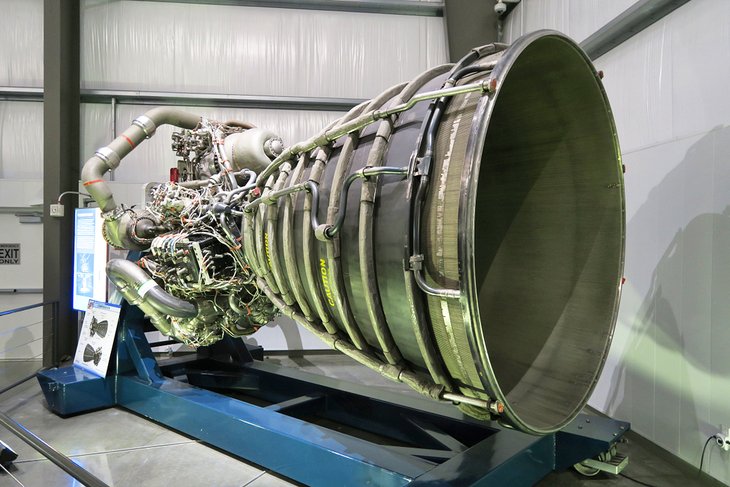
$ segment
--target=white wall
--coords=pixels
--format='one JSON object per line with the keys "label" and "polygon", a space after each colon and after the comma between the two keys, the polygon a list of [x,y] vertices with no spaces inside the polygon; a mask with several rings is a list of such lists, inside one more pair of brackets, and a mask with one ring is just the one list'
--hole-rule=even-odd
{"label": "white wall", "polygon": [[[19,243],[21,247],[21,265],[0,265],[0,289],[38,289],[42,287],[42,224],[20,224],[14,214],[1,212],[4,207],[25,207],[42,202],[42,103],[0,101],[0,243]],[[4,15],[0,16],[0,86],[17,87],[42,87],[42,50],[43,0],[1,0],[0,7]],[[0,318],[0,359],[37,357],[42,351],[42,311],[37,309]],[[40,302],[43,297],[39,294],[0,294],[0,311]]]}
{"label": "white wall", "polygon": [[[22,224],[14,214],[0,213],[0,243],[20,244],[21,257],[19,265],[0,264],[0,289],[42,289],[42,260],[38,259],[39,242],[42,241],[42,224]],[[39,358],[42,352],[42,309],[38,308],[0,317],[0,360],[23,358]],[[42,294],[6,294],[0,291],[0,311],[3,311],[42,302]],[[4,188],[0,184],[0,192]]]}
{"label": "white wall", "polygon": [[[727,87],[730,76],[730,3],[725,0],[693,0],[597,60],[596,67],[606,72],[604,81],[615,115],[626,167],[627,229],[626,281],[613,345],[603,374],[590,404],[615,417],[629,420],[636,431],[692,464],[699,465],[701,450],[707,437],[730,423],[730,248],[730,93]],[[524,0],[513,13],[511,35],[543,27],[557,28],[581,40],[598,27],[597,17],[605,21],[632,2]],[[713,446],[705,462],[705,470],[730,485],[730,461]]]}
{"label": "white wall", "polygon": [[431,17],[263,8],[217,5],[176,4],[154,2],[85,0],[82,12],[82,87],[89,88],[189,92],[344,97],[372,97],[387,87],[412,78],[426,68],[445,61],[446,55],[443,19]]}

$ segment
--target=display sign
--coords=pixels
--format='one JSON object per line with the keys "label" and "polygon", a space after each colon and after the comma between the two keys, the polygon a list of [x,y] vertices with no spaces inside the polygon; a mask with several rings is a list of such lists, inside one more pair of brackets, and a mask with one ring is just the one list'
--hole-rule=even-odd
{"label": "display sign", "polygon": [[74,259],[73,308],[79,311],[86,311],[89,299],[105,302],[107,294],[105,267],[107,259],[107,245],[102,233],[103,220],[99,208],[77,208],[75,212],[74,241]]}
{"label": "display sign", "polygon": [[20,243],[0,243],[0,265],[20,265]]}
{"label": "display sign", "polygon": [[84,369],[94,374],[102,377],[106,375],[112,350],[121,308],[120,306],[93,300],[89,300],[82,326],[74,359],[74,365]]}

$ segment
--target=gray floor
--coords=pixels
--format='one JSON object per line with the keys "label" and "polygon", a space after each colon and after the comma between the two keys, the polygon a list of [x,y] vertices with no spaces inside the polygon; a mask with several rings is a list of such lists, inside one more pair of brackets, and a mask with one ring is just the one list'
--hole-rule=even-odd
{"label": "gray floor", "polygon": [[[37,383],[32,380],[0,396],[0,409],[109,484],[116,486],[159,486],[170,487],[217,486],[254,487],[295,485],[255,465],[242,461],[119,408],[104,410],[65,419],[60,418],[48,411]],[[722,486],[706,476],[698,476],[696,467],[684,463],[631,432],[621,450],[629,453],[631,463],[624,473],[634,478],[656,486]],[[268,357],[267,361],[287,366],[293,366],[309,372],[414,394],[339,355],[313,355],[301,358]],[[74,486],[79,484],[9,432],[0,428],[0,439],[12,446],[20,454],[10,471],[25,487],[48,486]],[[537,485],[542,486],[639,486],[627,478],[602,475],[588,479],[571,471],[552,474]],[[37,364],[5,363],[0,367],[0,387],[28,373]],[[18,485],[7,473],[1,472],[0,486]]]}

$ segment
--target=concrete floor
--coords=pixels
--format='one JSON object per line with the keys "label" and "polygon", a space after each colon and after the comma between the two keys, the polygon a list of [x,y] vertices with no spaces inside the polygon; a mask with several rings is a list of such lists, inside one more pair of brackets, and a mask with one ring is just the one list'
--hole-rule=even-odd
{"label": "concrete floor", "polygon": [[[174,487],[214,486],[253,487],[297,485],[259,467],[236,458],[122,409],[114,408],[63,419],[49,412],[37,382],[32,380],[0,396],[0,409],[110,485],[117,486]],[[628,433],[628,443],[621,445],[621,451],[629,454],[630,462],[624,474],[654,486],[722,486],[705,475],[699,476],[696,466],[691,466],[655,446],[633,433]],[[305,371],[410,394],[415,393],[387,380],[340,355],[327,354],[293,358],[278,356],[266,357],[269,362],[298,368]],[[15,449],[19,456],[9,471],[25,486],[73,486],[80,485],[53,464],[6,430],[0,427],[0,439]],[[538,486],[633,486],[640,485],[626,478],[600,474],[596,477],[586,478],[572,471],[550,474]],[[11,362],[0,365],[0,388],[37,367],[35,363]],[[18,485],[6,472],[0,472],[0,486]]]}

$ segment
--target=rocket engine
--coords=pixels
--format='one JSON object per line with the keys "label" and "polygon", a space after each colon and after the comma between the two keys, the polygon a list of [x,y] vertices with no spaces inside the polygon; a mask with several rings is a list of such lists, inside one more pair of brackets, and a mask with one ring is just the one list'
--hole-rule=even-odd
{"label": "rocket engine", "polygon": [[[602,369],[615,325],[623,270],[625,225],[622,165],[612,114],[598,73],[576,43],[554,31],[539,31],[523,37],[510,46],[492,44],[474,49],[456,64],[438,66],[359,105],[308,140],[287,146],[272,132],[242,122],[209,120],[173,109],[157,108],[137,118],[125,132],[89,159],[82,172],[83,182],[103,211],[105,236],[112,246],[145,251],[138,263],[113,259],[106,268],[110,278],[130,303],[140,307],[160,331],[194,347],[213,343],[224,336],[249,334],[281,313],[293,318],[327,343],[365,365],[434,399],[452,401],[470,416],[495,420],[529,433],[547,434],[563,427],[584,407]],[[156,185],[142,210],[117,205],[103,176],[163,123],[178,126],[171,145],[180,160],[169,182]]]}

